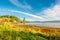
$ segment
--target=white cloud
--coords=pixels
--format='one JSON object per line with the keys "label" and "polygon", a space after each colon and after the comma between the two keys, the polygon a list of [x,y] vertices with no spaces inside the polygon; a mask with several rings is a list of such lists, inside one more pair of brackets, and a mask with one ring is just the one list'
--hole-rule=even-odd
{"label": "white cloud", "polygon": [[[36,21],[40,20],[38,21],[44,21],[44,18],[40,16],[38,16],[28,13],[16,10],[8,9],[6,9],[0,8],[0,12],[7,11],[5,12],[9,12],[12,13],[10,12],[14,13],[15,11],[15,13],[24,14],[21,16],[26,15],[27,15],[28,18],[30,16],[29,20],[31,20],[31,22],[33,18],[33,22],[35,20]],[[28,20],[28,19],[27,18],[27,20]]]}
{"label": "white cloud", "polygon": [[26,1],[22,2],[26,5],[24,5],[17,0],[9,0],[11,3],[17,6],[25,9],[32,10],[32,8]]}
{"label": "white cloud", "polygon": [[55,5],[52,7],[46,9],[41,12],[41,13],[45,15],[41,15],[43,16],[48,19],[46,19],[46,20],[50,19],[48,20],[60,20],[60,0],[57,0]]}
{"label": "white cloud", "polygon": [[[15,10],[9,10],[7,11],[14,12],[27,15],[28,16],[29,16],[39,19],[43,20],[45,18],[38,16],[28,13],[24,12]],[[22,16],[23,16],[23,15],[22,14]]]}

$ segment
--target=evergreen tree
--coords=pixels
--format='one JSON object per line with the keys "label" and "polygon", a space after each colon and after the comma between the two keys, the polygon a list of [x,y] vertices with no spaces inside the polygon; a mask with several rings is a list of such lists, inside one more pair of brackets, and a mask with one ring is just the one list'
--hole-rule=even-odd
{"label": "evergreen tree", "polygon": [[26,21],[24,16],[23,20],[23,24],[25,24]]}

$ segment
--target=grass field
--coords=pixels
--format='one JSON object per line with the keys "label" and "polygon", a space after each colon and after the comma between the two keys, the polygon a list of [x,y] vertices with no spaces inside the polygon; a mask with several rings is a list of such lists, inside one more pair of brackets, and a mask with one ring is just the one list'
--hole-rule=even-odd
{"label": "grass field", "polygon": [[45,27],[32,25],[21,25],[9,22],[1,22],[0,25],[0,40],[60,40],[60,33],[59,35],[60,29],[59,28],[55,28]]}

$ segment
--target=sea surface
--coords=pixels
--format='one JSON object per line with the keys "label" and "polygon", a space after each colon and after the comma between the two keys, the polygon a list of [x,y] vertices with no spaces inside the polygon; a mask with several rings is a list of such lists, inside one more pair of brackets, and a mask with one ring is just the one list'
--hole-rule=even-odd
{"label": "sea surface", "polygon": [[55,22],[57,23],[53,22],[55,23],[27,23],[25,24],[32,25],[43,26],[48,26],[55,27],[59,27],[60,29],[60,22]]}

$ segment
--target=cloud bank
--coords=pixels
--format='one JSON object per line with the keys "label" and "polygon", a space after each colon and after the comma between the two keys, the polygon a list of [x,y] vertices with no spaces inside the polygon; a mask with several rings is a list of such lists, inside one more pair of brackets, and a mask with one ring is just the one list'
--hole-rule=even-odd
{"label": "cloud bank", "polygon": [[48,20],[60,20],[60,0],[56,0],[56,4],[52,7],[46,9],[41,12],[43,14],[45,15],[41,15],[44,17]]}

